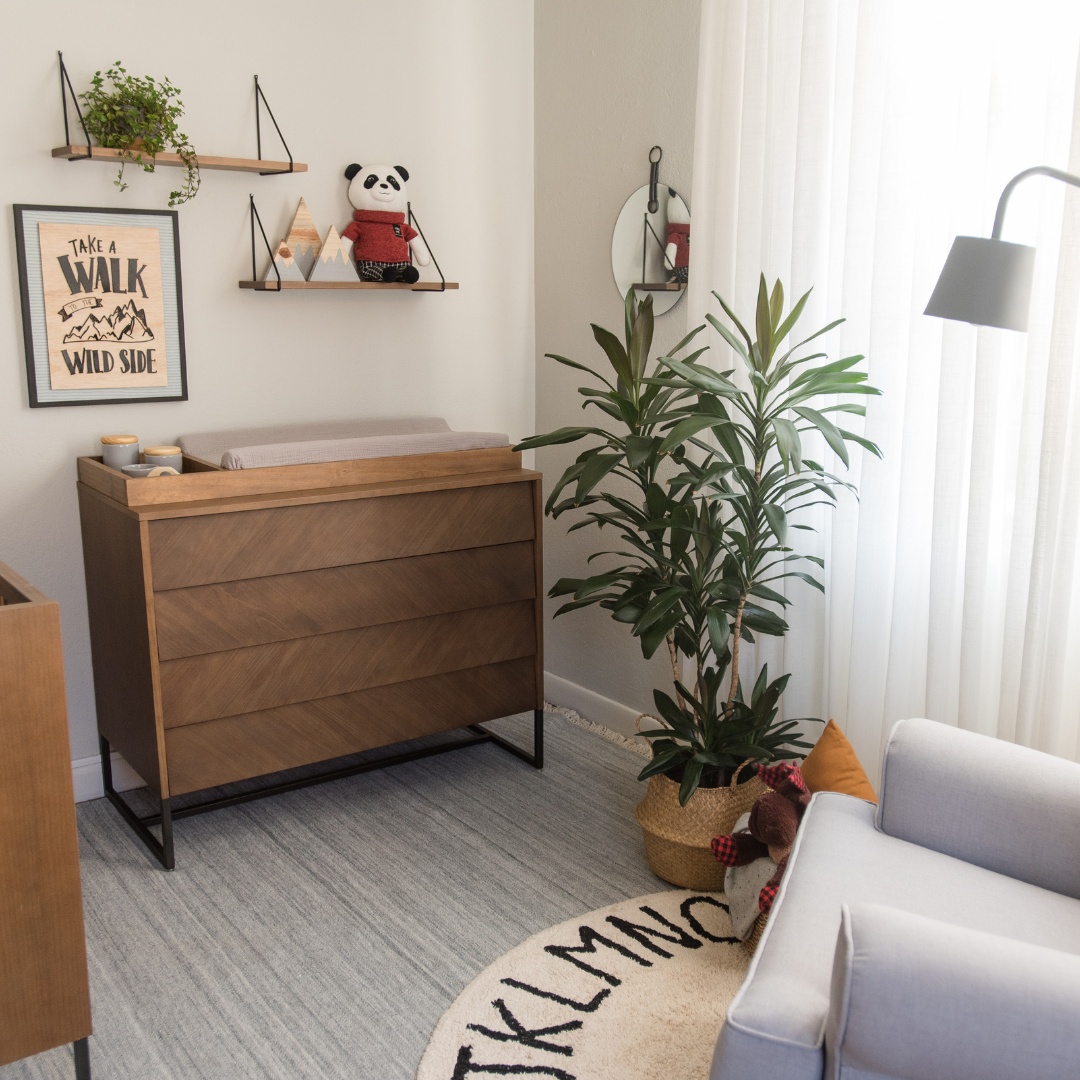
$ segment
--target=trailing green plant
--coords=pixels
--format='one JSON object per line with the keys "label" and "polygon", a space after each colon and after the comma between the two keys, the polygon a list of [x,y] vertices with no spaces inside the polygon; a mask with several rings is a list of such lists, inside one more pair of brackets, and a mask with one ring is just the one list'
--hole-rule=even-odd
{"label": "trailing green plant", "polygon": [[[789,626],[769,605],[787,606],[789,599],[766,583],[794,575],[822,588],[811,576],[785,568],[800,557],[787,546],[787,514],[802,507],[786,505],[806,490],[823,491],[833,500],[832,485],[850,486],[801,456],[801,430],[782,414],[798,407],[847,461],[843,439],[865,440],[834,428],[822,413],[801,403],[825,393],[877,393],[849,370],[861,357],[796,374],[797,368],[817,357],[792,358],[795,350],[838,324],[826,327],[777,359],[775,350],[795,326],[807,296],[782,320],[783,292],[778,282],[771,298],[765,293],[767,323],[759,320],[760,345],[751,341],[733,315],[747,343],[720,329],[751,368],[751,394],[738,389],[729,376],[698,362],[707,349],[699,349],[681,361],[664,355],[649,370],[653,317],[651,297],[639,306],[631,289],[625,301],[625,343],[594,323],[592,331],[614,371],[614,382],[585,365],[552,353],[550,359],[592,375],[604,387],[580,387],[583,406],[599,409],[615,425],[564,428],[523,441],[517,449],[575,442],[592,435],[601,441],[578,456],[554,486],[544,511],[555,518],[573,509],[586,512],[570,529],[611,527],[624,546],[594,552],[588,560],[614,555],[621,564],[587,578],[560,578],[548,595],[573,597],[555,615],[597,604],[631,629],[647,659],[665,644],[671,661],[675,698],[654,689],[654,700],[664,727],[648,732],[655,755],[639,779],[661,772],[678,781],[683,806],[698,787],[725,784],[744,760],[767,761],[802,757],[810,745],[799,738],[799,720],[777,721],[779,700],[791,676],[770,681],[764,664],[746,701],[738,674],[739,644],[757,633],[781,637]],[[703,330],[697,327],[670,352],[679,353]],[[692,689],[683,680],[683,659],[693,667]],[[671,461],[679,472],[665,483],[660,476]],[[713,431],[715,444],[701,437]]]}
{"label": "trailing green plant", "polygon": [[[120,168],[114,184],[122,191],[128,187],[123,178],[125,166],[129,163],[141,166],[145,172],[155,172],[156,155],[170,148],[183,159],[186,177],[181,189],[170,192],[169,207],[179,205],[193,198],[200,187],[200,174],[197,156],[186,135],[180,132],[177,121],[184,112],[179,89],[167,79],[131,76],[118,60],[103,74],[97,70],[91,82],[91,89],[79,95],[84,103],[83,119],[88,132],[102,146],[120,150]],[[105,90],[106,78],[111,82],[111,89]]]}

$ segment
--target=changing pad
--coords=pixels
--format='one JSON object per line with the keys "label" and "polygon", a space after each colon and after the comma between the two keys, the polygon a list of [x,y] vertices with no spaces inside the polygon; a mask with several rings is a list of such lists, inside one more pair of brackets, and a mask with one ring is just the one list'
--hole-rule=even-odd
{"label": "changing pad", "polygon": [[225,469],[243,469],[500,447],[509,445],[507,434],[487,432],[454,432],[442,418],[405,418],[390,420],[347,420],[240,429],[181,436],[177,441],[185,454],[218,464]]}

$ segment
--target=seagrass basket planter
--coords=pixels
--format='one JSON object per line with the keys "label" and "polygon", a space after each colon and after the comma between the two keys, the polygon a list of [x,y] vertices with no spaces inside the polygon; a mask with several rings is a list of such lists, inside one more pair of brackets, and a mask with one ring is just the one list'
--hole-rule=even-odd
{"label": "seagrass basket planter", "polygon": [[678,805],[679,784],[662,774],[650,777],[645,797],[637,807],[634,815],[642,828],[648,865],[656,875],[673,884],[684,888],[723,891],[726,867],[714,858],[711,848],[712,838],[732,832],[738,818],[750,809],[756,799],[769,789],[757,775],[738,785],[739,767],[728,787],[698,788],[685,807]]}

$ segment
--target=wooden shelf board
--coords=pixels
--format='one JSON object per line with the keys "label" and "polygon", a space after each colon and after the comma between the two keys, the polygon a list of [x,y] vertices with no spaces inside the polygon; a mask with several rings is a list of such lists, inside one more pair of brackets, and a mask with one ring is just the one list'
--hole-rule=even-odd
{"label": "wooden shelf board", "polygon": [[[200,169],[257,173],[282,171],[289,172],[289,162],[228,157],[216,157],[197,154]],[[72,160],[82,159],[118,163],[121,153],[118,149],[93,146],[91,158],[87,159],[88,148],[84,145],[68,145],[52,149],[53,158]],[[157,165],[176,167],[183,166],[184,162],[178,153],[160,153],[153,159]],[[292,172],[308,172],[308,164],[293,162]]]}
{"label": "wooden shelf board", "polygon": [[637,290],[648,291],[681,291],[687,289],[687,283],[683,282],[649,283],[638,283],[634,282],[632,287]]}
{"label": "wooden shelf board", "polygon": [[[383,290],[442,291],[442,286],[439,282],[421,281],[411,284],[400,282],[389,283],[360,281],[350,282],[324,281],[317,282],[303,281],[286,281],[280,283],[280,290],[362,290],[366,289]],[[264,281],[240,280],[239,288],[260,291],[279,291],[279,284],[276,279]],[[457,290],[460,283],[447,281],[445,285],[445,290]]]}

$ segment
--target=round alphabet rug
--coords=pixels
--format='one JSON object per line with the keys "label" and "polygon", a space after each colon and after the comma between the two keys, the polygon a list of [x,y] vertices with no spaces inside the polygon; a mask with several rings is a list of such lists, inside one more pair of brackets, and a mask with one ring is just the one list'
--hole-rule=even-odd
{"label": "round alphabet rug", "polygon": [[750,957],[733,933],[724,894],[674,890],[648,895],[599,909],[536,934],[493,963],[470,983],[439,1021],[419,1067],[416,1080],[478,1080],[493,1076],[531,1076],[578,1080],[706,1080],[715,1044],[728,1006],[745,976]]}

